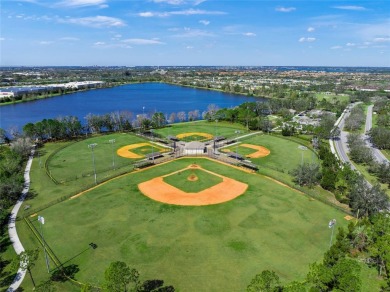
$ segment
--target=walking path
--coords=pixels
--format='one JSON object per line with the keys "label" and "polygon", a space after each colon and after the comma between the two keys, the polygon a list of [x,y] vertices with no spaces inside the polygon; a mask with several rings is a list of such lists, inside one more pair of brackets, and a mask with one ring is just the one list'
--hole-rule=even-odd
{"label": "walking path", "polygon": [[[29,190],[30,184],[30,176],[29,174],[33,159],[34,154],[36,149],[33,149],[30,156],[25,169],[24,176],[25,183],[24,184],[24,188],[21,195],[19,199],[12,210],[9,221],[8,226],[9,237],[12,244],[16,253],[19,254],[25,250],[22,244],[19,239],[16,228],[16,219],[20,208],[23,203],[26,196]],[[21,284],[26,274],[26,270],[19,268],[13,282],[7,290],[7,292],[12,292],[17,290]]]}

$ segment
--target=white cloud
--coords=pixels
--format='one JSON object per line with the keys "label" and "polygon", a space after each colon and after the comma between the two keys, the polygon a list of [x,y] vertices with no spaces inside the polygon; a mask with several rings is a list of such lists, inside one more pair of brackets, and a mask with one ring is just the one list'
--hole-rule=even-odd
{"label": "white cloud", "polygon": [[61,2],[60,2],[55,6],[66,7],[75,8],[82,7],[93,6],[97,6],[101,8],[106,8],[109,6],[106,4],[106,0],[66,0]]}
{"label": "white cloud", "polygon": [[102,46],[107,44],[104,42],[96,42],[95,41],[94,46]]}
{"label": "white cloud", "polygon": [[284,7],[278,6],[280,7],[276,7],[275,10],[275,11],[287,13],[290,12],[294,11],[297,9],[294,7]]}
{"label": "white cloud", "polygon": [[79,41],[80,39],[79,38],[71,37],[63,37],[58,40],[65,41]]}
{"label": "white cloud", "polygon": [[42,45],[49,45],[53,43],[53,41],[40,41],[39,44]]}
{"label": "white cloud", "polygon": [[347,5],[345,6],[334,6],[333,8],[337,9],[346,10],[358,11],[362,11],[366,10],[366,8],[362,6],[359,6]]}
{"label": "white cloud", "polygon": [[375,38],[374,37],[373,42],[381,42],[379,43],[386,42],[390,42],[390,37],[376,37],[378,38]]}
{"label": "white cloud", "polygon": [[5,41],[5,38],[1,37],[0,36],[0,41]]}
{"label": "white cloud", "polygon": [[211,33],[203,30],[195,29],[191,29],[185,28],[184,31],[184,33],[173,35],[173,37],[185,38],[202,37],[212,37],[215,35]]}
{"label": "white cloud", "polygon": [[79,25],[97,28],[108,27],[122,27],[126,25],[125,22],[120,19],[106,16],[95,16],[93,17],[75,18],[71,18],[59,19],[59,22]]}
{"label": "white cloud", "polygon": [[191,46],[187,46],[186,49],[193,49],[195,47]]}
{"label": "white cloud", "polygon": [[310,27],[306,30],[309,32],[314,32],[315,30],[315,28],[314,27]]}
{"label": "white cloud", "polygon": [[152,2],[157,3],[163,3],[173,5],[178,5],[187,4],[192,4],[196,6],[206,1],[207,0],[152,0]]}
{"label": "white cloud", "polygon": [[356,44],[354,43],[347,43],[346,46],[351,47],[356,46]]}
{"label": "white cloud", "polygon": [[157,39],[146,39],[134,38],[130,38],[132,39],[128,39],[122,40],[122,42],[135,45],[158,45],[165,44]]}
{"label": "white cloud", "polygon": [[226,14],[226,12],[218,11],[211,11],[195,9],[186,9],[188,10],[183,10],[164,12],[154,12],[150,11],[142,12],[138,13],[138,16],[143,17],[167,17],[177,15],[189,16],[190,15],[222,15]]}
{"label": "white cloud", "polygon": [[206,20],[201,20],[198,22],[206,26],[210,24],[210,21]]}
{"label": "white cloud", "polygon": [[335,50],[337,49],[341,49],[344,47],[340,46],[334,46],[329,49]]}
{"label": "white cloud", "polygon": [[312,42],[316,41],[316,38],[310,37],[304,38],[306,37],[301,37],[299,40],[299,42]]}
{"label": "white cloud", "polygon": [[152,0],[152,2],[157,3],[164,3],[172,5],[179,5],[184,3],[184,0]]}
{"label": "white cloud", "polygon": [[251,32],[247,32],[242,34],[245,36],[250,37],[254,37],[257,35],[255,33]]}

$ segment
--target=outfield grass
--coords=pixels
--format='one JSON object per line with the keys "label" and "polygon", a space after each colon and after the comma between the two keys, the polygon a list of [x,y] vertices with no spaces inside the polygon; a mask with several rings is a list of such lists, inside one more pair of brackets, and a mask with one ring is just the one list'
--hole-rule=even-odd
{"label": "outfield grass", "polygon": [[[164,182],[169,184],[186,192],[195,193],[202,191],[213,186],[222,182],[222,178],[219,177],[199,169],[189,169],[187,170],[181,171],[163,178]],[[194,175],[197,179],[194,181],[189,180],[189,177]]]}
{"label": "outfield grass", "polygon": [[[180,291],[243,291],[255,274],[265,269],[273,270],[281,276],[282,280],[303,279],[308,270],[308,264],[320,259],[329,246],[330,231],[327,225],[330,219],[336,218],[339,226],[345,226],[344,214],[326,205],[256,174],[251,174],[208,160],[195,158],[177,160],[163,165],[130,174],[111,181],[75,199],[66,201],[46,209],[38,214],[45,217],[44,231],[46,240],[62,262],[77,265],[80,270],[76,275],[77,280],[101,285],[104,272],[110,262],[117,260],[124,261],[139,271],[142,279],[163,279],[167,285],[173,285]],[[208,170],[239,180],[249,185],[247,192],[234,200],[222,204],[199,207],[185,207],[169,205],[153,201],[140,193],[137,188],[138,183],[181,169],[195,162]],[[39,245],[32,235],[21,220],[18,225],[22,242],[29,248]],[[33,271],[38,282],[46,277],[42,256]],[[22,285],[27,291],[32,287],[27,279]],[[38,197],[50,194],[49,190],[42,189]],[[98,248],[93,250],[87,245],[91,242],[97,243]],[[37,226],[36,216],[31,221]],[[34,181],[33,187],[41,183]]]}
{"label": "outfield grass", "polygon": [[[318,162],[317,155],[309,149],[304,151],[298,148],[299,144],[294,142],[277,136],[263,134],[265,135],[258,135],[252,136],[244,140],[242,143],[251,144],[262,146],[270,150],[270,154],[267,156],[259,158],[252,158],[249,160],[261,167],[270,168],[280,172],[287,173],[297,167],[301,163]],[[244,147],[239,147],[239,143],[237,149],[238,154],[245,155],[255,152],[255,150]],[[227,146],[232,152],[236,152],[236,146]]]}
{"label": "outfield grass", "polygon": [[[116,150],[124,146],[137,143],[145,143],[144,139],[132,134],[113,134],[94,137],[75,143],[71,144],[54,155],[48,162],[48,168],[51,174],[57,181],[62,182],[72,181],[86,178],[87,181],[93,182],[94,166],[93,168],[92,150],[87,146],[94,143],[98,144],[93,151],[98,180],[104,179],[115,174],[123,171],[122,168],[131,169],[132,165],[131,163],[140,159],[133,159],[121,157],[116,154]],[[131,151],[141,155],[144,155],[152,152],[152,146],[133,149]],[[112,146],[108,141],[115,138],[115,142]],[[113,168],[113,160],[114,158],[115,170]],[[147,149],[143,153],[142,149]]]}
{"label": "outfield grass", "polygon": [[165,148],[161,147],[151,144],[147,145],[149,146],[144,146],[136,148],[129,150],[130,151],[136,154],[143,156],[145,156],[145,155],[157,152],[164,152],[168,151],[168,148]]}
{"label": "outfield grass", "polygon": [[[192,132],[198,132],[210,134],[214,136],[224,136],[227,138],[232,138],[237,136],[236,131],[240,131],[242,134],[247,132],[246,128],[239,124],[232,124],[228,122],[218,122],[196,121],[198,122],[193,122],[173,124],[171,127],[167,127],[162,129],[157,129],[153,131],[166,137],[172,135],[170,136],[175,136],[179,134],[187,133]],[[187,140],[203,140],[205,137],[198,137],[192,136],[187,138]]]}

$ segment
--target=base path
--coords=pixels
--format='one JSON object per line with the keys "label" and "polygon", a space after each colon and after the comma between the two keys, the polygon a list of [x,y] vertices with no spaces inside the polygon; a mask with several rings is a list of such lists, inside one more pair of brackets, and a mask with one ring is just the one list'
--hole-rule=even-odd
{"label": "base path", "polygon": [[243,194],[249,186],[244,183],[235,180],[201,168],[200,166],[196,166],[196,168],[222,178],[222,182],[218,184],[197,193],[189,193],[181,190],[171,185],[164,182],[163,178],[183,170],[194,168],[191,164],[189,167],[164,176],[158,177],[148,181],[139,184],[138,187],[141,192],[146,196],[157,201],[169,204],[191,206],[199,206],[217,204],[229,201]]}
{"label": "base path", "polygon": [[[25,250],[21,243],[17,233],[16,226],[16,219],[20,208],[23,203],[26,196],[29,190],[30,184],[30,178],[29,174],[31,167],[35,150],[33,149],[30,156],[25,169],[24,176],[25,183],[24,184],[24,188],[20,197],[16,204],[12,210],[10,215],[8,227],[9,237],[14,249],[17,254],[19,254]],[[17,290],[21,284],[25,276],[26,270],[19,268],[15,277],[15,278],[10,286],[7,290],[7,292],[11,292]]]}

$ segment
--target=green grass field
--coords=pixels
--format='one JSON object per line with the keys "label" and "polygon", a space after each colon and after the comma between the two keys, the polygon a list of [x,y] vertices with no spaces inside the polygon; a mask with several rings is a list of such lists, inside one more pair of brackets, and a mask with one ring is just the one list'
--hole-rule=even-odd
{"label": "green grass field", "polygon": [[[242,125],[238,124],[233,124],[226,122],[218,122],[196,121],[198,122],[193,122],[174,124],[170,127],[159,129],[153,131],[157,133],[166,136],[177,136],[175,135],[191,132],[197,132],[206,133],[210,134],[214,136],[224,136],[227,138],[232,138],[237,136],[236,131],[240,131],[241,134],[248,132]],[[205,137],[198,137],[192,136],[185,139],[189,141],[194,140],[203,140]]]}
{"label": "green grass field", "polygon": [[[186,192],[196,193],[211,187],[222,182],[222,178],[219,177],[199,169],[188,169],[168,176],[163,178],[164,182],[169,184]],[[189,176],[195,176],[197,180],[189,180]]]}
{"label": "green grass field", "polygon": [[[107,182],[77,198],[58,203],[37,213],[45,218],[44,232],[47,242],[64,265],[76,265],[79,270],[75,276],[77,280],[101,286],[105,270],[112,261],[120,260],[137,269],[141,274],[141,279],[163,279],[166,285],[172,285],[179,291],[243,291],[255,275],[265,269],[273,270],[279,274],[282,280],[303,279],[308,270],[308,264],[320,259],[329,246],[330,232],[327,226],[330,219],[336,218],[339,226],[345,226],[344,214],[329,206],[299,193],[258,174],[250,174],[222,164],[201,158],[189,158],[178,160],[152,168],[130,173]],[[92,156],[87,144],[98,143],[94,153],[99,180],[118,175],[132,170],[131,159],[114,156],[118,168],[112,169],[112,151],[126,145],[147,142],[140,137],[129,134],[113,134],[91,138],[75,143],[49,143],[44,146],[39,157],[34,159],[31,174],[32,198],[24,203],[34,209],[54,201],[65,195],[74,194],[93,185],[93,177],[88,175],[72,179],[77,173],[92,172]],[[221,204],[198,207],[185,207],[164,204],[150,199],[138,192],[137,184],[184,168],[195,162],[206,169],[248,184],[246,193],[231,201]],[[272,152],[266,157],[251,160],[260,166],[263,171],[280,180],[291,181],[288,172],[303,161],[311,161],[317,159],[309,150],[301,152],[297,143],[271,135],[257,135],[244,139],[242,143],[262,145]],[[186,191],[195,192],[219,182],[218,178],[197,170],[198,182],[190,182],[186,179],[192,172],[182,171],[180,175],[172,175],[165,178],[167,182]],[[31,249],[39,246],[37,239],[24,221],[17,221],[19,235],[25,247]],[[33,273],[38,283],[48,278],[42,251]],[[179,124],[176,134],[192,131],[212,133],[215,125],[201,121],[198,128],[189,130]],[[46,173],[44,166],[48,157],[49,172],[57,179],[64,178],[68,179],[65,183],[55,184]],[[79,291],[79,287],[66,283],[56,284],[59,291]],[[238,147],[239,153],[244,155],[256,151],[245,147]],[[31,290],[31,282],[28,278],[22,283],[25,290]],[[234,133],[235,129],[220,125],[221,129]],[[92,241],[99,247],[94,250],[89,247]],[[31,223],[38,227],[36,217],[31,218]],[[107,142],[115,138],[114,148]],[[26,214],[22,207],[20,215]]]}
{"label": "green grass field", "polygon": [[[270,150],[270,154],[267,156],[259,158],[251,158],[250,160],[261,167],[270,168],[283,173],[287,173],[298,166],[302,162],[317,162],[318,160],[314,152],[309,149],[307,150],[302,150],[298,148],[299,144],[289,140],[284,139],[278,136],[268,135],[255,135],[244,140],[242,143],[262,146]],[[232,151],[244,156],[255,152],[256,150],[245,147],[240,147],[240,144],[236,145],[224,147]]]}
{"label": "green grass field", "polygon": [[[121,157],[116,154],[117,149],[127,145],[138,143],[145,143],[145,140],[132,134],[114,134],[95,137],[72,144],[62,149],[51,158],[48,163],[48,168],[51,174],[57,181],[61,182],[72,181],[82,179],[87,177],[89,182],[93,182],[93,169],[92,150],[87,146],[95,142],[97,145],[94,149],[94,153],[95,163],[98,180],[104,179],[122,171],[127,168],[131,167],[131,163],[140,159],[132,159]],[[152,147],[146,146],[130,150],[138,155],[145,155],[152,152]],[[155,146],[153,151],[160,151],[161,146]],[[115,142],[112,146],[108,141],[115,138]],[[114,162],[116,170],[113,169]]]}
{"label": "green grass field", "polygon": [[[199,159],[180,159],[164,165],[128,175],[111,181],[75,199],[66,201],[48,208],[38,214],[45,217],[46,223],[44,227],[45,238],[59,259],[67,265],[77,265],[80,270],[76,275],[76,279],[98,285],[102,282],[104,271],[111,261],[120,260],[139,270],[143,279],[163,279],[167,284],[175,286],[179,291],[243,291],[253,276],[264,269],[273,269],[281,276],[283,281],[294,279],[303,279],[308,269],[308,264],[320,259],[329,245],[330,231],[327,226],[329,219],[336,218],[340,226],[345,226],[344,214],[330,207],[280,185],[259,175],[249,174],[215,162]],[[184,207],[168,205],[153,201],[141,194],[136,187],[138,183],[181,169],[194,162],[209,170],[241,181],[250,185],[245,194],[227,203],[201,207]],[[30,247],[38,244],[23,222],[19,222],[18,227],[21,231],[21,239]],[[39,264],[33,271],[38,279],[46,276],[42,257]],[[90,242],[96,243],[98,247],[95,251],[87,247]],[[24,281],[24,287],[29,287],[29,281]],[[37,226],[36,216],[31,221]]]}

